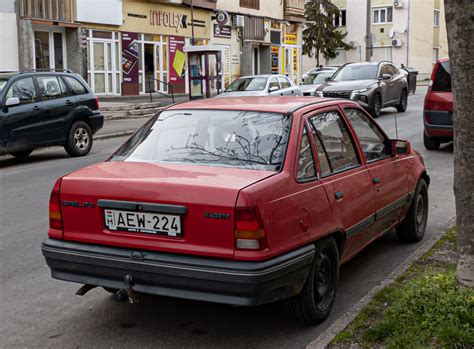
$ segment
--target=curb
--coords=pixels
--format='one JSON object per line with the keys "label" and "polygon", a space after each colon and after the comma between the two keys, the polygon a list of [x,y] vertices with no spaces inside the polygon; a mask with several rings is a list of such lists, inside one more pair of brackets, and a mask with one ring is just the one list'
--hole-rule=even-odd
{"label": "curb", "polygon": [[[377,292],[390,285],[402,274],[417,260],[431,248],[443,235],[441,234],[436,234],[428,240],[424,241],[421,246],[417,249],[400,265],[390,273],[387,277],[374,287],[345,313],[317,337],[306,346],[306,349],[323,349],[327,347],[338,333],[345,329],[368,304]],[[442,231],[445,231],[455,224],[455,218],[452,218]]]}
{"label": "curb", "polygon": [[131,131],[126,131],[108,134],[98,135],[99,136],[94,136],[93,140],[101,140],[115,138],[128,136],[133,134],[137,131],[135,130]]}

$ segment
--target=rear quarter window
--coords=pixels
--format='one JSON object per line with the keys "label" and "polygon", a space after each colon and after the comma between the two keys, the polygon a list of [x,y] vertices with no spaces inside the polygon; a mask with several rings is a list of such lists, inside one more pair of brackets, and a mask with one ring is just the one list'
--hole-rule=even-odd
{"label": "rear quarter window", "polygon": [[88,93],[87,89],[86,88],[80,81],[73,77],[67,76],[63,76],[69,85],[75,95],[80,95]]}
{"label": "rear quarter window", "polygon": [[432,91],[439,92],[451,92],[451,77],[450,62],[442,62],[437,65],[432,87]]}

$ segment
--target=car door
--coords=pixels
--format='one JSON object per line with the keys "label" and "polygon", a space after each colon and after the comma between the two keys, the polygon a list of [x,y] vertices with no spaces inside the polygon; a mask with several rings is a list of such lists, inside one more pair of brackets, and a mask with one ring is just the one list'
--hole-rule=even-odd
{"label": "car door", "polygon": [[408,87],[405,82],[406,78],[403,74],[401,74],[398,68],[391,64],[389,66],[388,64],[390,70],[392,74],[393,84],[393,98],[394,102],[398,102],[400,101],[401,93],[402,90],[405,86]]}
{"label": "car door", "polygon": [[[12,152],[30,148],[42,143],[43,139],[42,129],[42,125],[44,117],[43,103],[39,100],[36,86],[32,77],[22,77],[13,81],[11,85],[7,87],[7,91],[2,102],[3,107],[1,111],[3,134],[5,138],[4,142],[4,146],[8,152]],[[6,107],[5,103],[7,99],[13,97],[19,99],[20,104],[14,106]]]}
{"label": "car door", "polygon": [[343,261],[348,259],[367,244],[370,240],[369,230],[375,219],[374,190],[371,177],[367,168],[365,167],[349,129],[339,108],[333,107],[318,112],[309,119],[312,129],[313,138],[317,149],[318,159],[318,167],[322,182],[331,206],[335,228],[340,229],[345,232],[347,241],[342,257]]}
{"label": "car door", "polygon": [[295,93],[295,92],[292,88],[292,86],[290,82],[287,77],[279,76],[278,78],[280,83],[281,89],[281,94],[284,95],[294,95]]}
{"label": "car door", "polygon": [[44,130],[44,142],[56,142],[63,141],[66,137],[68,122],[74,109],[75,105],[74,97],[70,95],[68,88],[61,78],[57,75],[38,75],[36,79],[39,89],[42,102],[43,100],[44,114],[45,117],[43,122]]}
{"label": "car door", "polygon": [[[381,66],[379,78],[382,78],[381,83],[383,99],[382,102],[383,106],[390,104],[394,101],[395,97],[396,81],[394,80],[394,76],[393,76],[388,64],[385,64]],[[390,75],[390,78],[385,80],[383,77],[384,73]]]}
{"label": "car door", "polygon": [[[281,89],[280,84],[277,78],[278,77],[271,77],[269,80],[268,87],[268,91],[269,95],[274,96],[281,95]],[[273,89],[275,90],[272,90]]]}
{"label": "car door", "polygon": [[371,233],[375,235],[388,229],[398,222],[401,217],[402,211],[402,207],[406,205],[409,199],[408,194],[408,173],[411,173],[402,159],[406,156],[398,155],[392,158],[391,151],[388,147],[387,137],[371,118],[361,109],[350,106],[345,106],[344,111],[353,129],[356,134],[361,148],[366,160],[366,164],[375,192],[376,223],[374,229]]}

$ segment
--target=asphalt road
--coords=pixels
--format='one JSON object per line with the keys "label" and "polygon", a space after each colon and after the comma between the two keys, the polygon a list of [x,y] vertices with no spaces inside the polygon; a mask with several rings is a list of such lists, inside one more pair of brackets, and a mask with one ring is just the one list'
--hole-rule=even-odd
{"label": "asphalt road", "polygon": [[[342,267],[338,296],[333,310],[327,321],[317,327],[304,327],[287,320],[278,303],[254,308],[235,308],[228,306],[150,296],[143,297],[140,304],[117,303],[103,289],[95,289],[82,297],[73,294],[81,286],[51,279],[40,250],[41,241],[46,237],[48,222],[48,202],[50,190],[56,178],[73,170],[104,159],[122,142],[124,138],[97,141],[90,155],[84,158],[69,159],[62,148],[52,148],[35,152],[27,160],[21,161],[7,157],[0,157],[0,263],[1,267],[0,294],[0,347],[54,347],[73,348],[112,347],[116,348],[131,347],[208,347],[260,347],[299,348],[304,347],[383,279],[420,245],[402,244],[392,232],[371,245],[357,257]],[[397,116],[399,138],[410,139],[414,148],[422,152],[432,181],[430,189],[430,212],[427,237],[439,234],[453,222],[455,212],[453,190],[453,154],[452,145],[444,146],[440,151],[432,152],[425,151],[422,144],[422,105],[424,90],[410,97],[408,111]],[[388,108],[378,120],[391,137],[395,137],[395,111]]]}

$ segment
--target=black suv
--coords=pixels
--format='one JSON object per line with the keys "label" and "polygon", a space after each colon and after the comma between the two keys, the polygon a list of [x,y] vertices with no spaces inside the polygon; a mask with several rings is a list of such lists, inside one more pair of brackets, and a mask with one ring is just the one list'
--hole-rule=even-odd
{"label": "black suv", "polygon": [[45,71],[35,70],[31,70],[19,73],[0,73],[0,155],[9,154],[21,158],[27,157],[35,148],[56,145],[62,145],[70,156],[83,156],[89,153],[93,140],[92,135],[98,131],[103,125],[103,116],[99,111],[98,99],[92,92],[87,84],[79,75],[67,70],[49,70]]}
{"label": "black suv", "polygon": [[363,107],[370,112],[373,117],[379,117],[382,108],[391,106],[396,108],[398,112],[403,112],[407,109],[408,97],[408,84],[406,74],[400,72],[398,68],[389,61],[383,61],[381,62],[348,63],[341,68],[325,83],[317,88],[315,92],[315,96],[325,97],[344,98],[350,99],[357,102]]}

